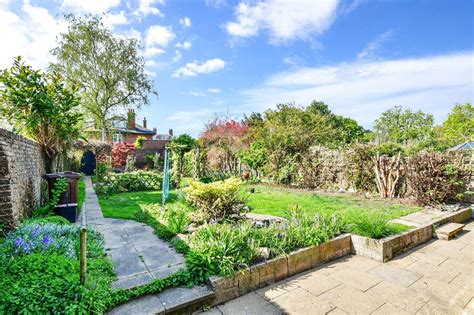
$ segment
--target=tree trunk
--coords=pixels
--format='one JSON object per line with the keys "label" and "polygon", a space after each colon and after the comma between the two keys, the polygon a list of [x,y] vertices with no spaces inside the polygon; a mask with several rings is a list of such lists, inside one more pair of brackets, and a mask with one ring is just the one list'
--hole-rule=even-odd
{"label": "tree trunk", "polygon": [[57,171],[56,166],[57,156],[54,156],[50,157],[46,156],[46,172],[49,173],[53,173]]}
{"label": "tree trunk", "polygon": [[102,128],[102,141],[105,142],[106,142],[106,138],[107,138],[106,134],[106,130],[105,126],[103,127]]}

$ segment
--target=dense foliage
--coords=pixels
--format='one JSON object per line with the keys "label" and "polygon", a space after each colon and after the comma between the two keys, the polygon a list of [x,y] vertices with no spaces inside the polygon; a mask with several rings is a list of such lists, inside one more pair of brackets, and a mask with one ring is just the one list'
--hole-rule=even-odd
{"label": "dense foliage", "polygon": [[195,207],[202,219],[208,222],[211,221],[215,221],[219,222],[228,219],[238,219],[242,214],[245,209],[245,197],[242,192],[242,188],[243,182],[237,178],[230,178],[223,181],[219,181],[208,183],[204,183],[197,181],[191,182],[188,187],[184,188],[186,199],[191,205]]}
{"label": "dense foliage", "polygon": [[464,104],[459,104],[455,105],[448,117],[441,127],[442,140],[446,143],[447,146],[453,146],[470,140],[474,140],[474,107],[469,102]]}
{"label": "dense foliage", "polygon": [[103,239],[97,232],[90,230],[88,234],[88,280],[85,285],[80,285],[78,252],[79,244],[79,227],[67,224],[61,225],[46,223],[25,223],[16,230],[9,233],[6,238],[0,241],[0,281],[0,313],[10,314],[15,313],[65,313],[69,314],[88,313],[102,313],[110,296],[111,284],[113,278],[112,264],[104,257]]}
{"label": "dense foliage", "polygon": [[44,73],[40,70],[35,70],[31,67],[26,65],[17,56],[11,68],[0,71],[0,114],[4,117],[22,134],[38,142],[41,146],[48,160],[47,171],[53,173],[56,169],[56,160],[58,155],[63,153],[80,137],[80,129],[79,124],[82,118],[81,114],[77,111],[80,100],[75,94],[76,87],[66,88],[62,77],[56,72]]}
{"label": "dense foliage", "polygon": [[130,144],[126,142],[120,142],[113,145],[111,156],[112,158],[112,167],[114,168],[118,168],[123,170],[125,168],[128,156],[134,153],[135,152],[135,148],[134,144]]}
{"label": "dense foliage", "polygon": [[256,228],[248,223],[232,224],[212,224],[204,226],[191,236],[188,253],[186,259],[187,265],[190,271],[204,277],[212,275],[229,275],[256,262],[260,258],[259,247],[269,248],[271,258],[284,253],[288,253],[294,249],[317,245],[326,242],[344,230],[344,223],[337,215],[327,216],[316,215],[311,216],[296,209],[289,214],[288,224],[273,224],[268,227]]}
{"label": "dense foliage", "polygon": [[406,164],[406,175],[408,183],[412,193],[416,200],[422,204],[434,205],[448,201],[457,200],[462,200],[466,185],[471,175],[463,166],[463,161],[462,157],[454,154],[442,154],[431,152],[433,153],[423,153],[410,157]]}

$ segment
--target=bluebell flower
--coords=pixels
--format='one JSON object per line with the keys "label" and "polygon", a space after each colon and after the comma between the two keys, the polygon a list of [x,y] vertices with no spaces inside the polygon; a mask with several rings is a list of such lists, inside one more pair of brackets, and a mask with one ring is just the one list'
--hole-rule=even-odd
{"label": "bluebell flower", "polygon": [[42,241],[40,242],[42,242],[43,250],[46,250],[49,246],[51,242],[51,237],[48,235],[46,235]]}
{"label": "bluebell flower", "polygon": [[41,227],[42,226],[38,225],[37,226],[34,231],[33,234],[34,237],[37,237],[40,231]]}

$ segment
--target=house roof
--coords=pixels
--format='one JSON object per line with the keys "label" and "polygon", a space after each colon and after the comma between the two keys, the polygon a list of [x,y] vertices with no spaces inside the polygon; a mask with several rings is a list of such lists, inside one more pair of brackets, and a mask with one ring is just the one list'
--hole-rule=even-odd
{"label": "house roof", "polygon": [[467,141],[463,143],[462,143],[448,149],[447,150],[447,151],[451,151],[468,150],[474,150],[474,141]]}
{"label": "house roof", "polygon": [[117,132],[124,133],[139,134],[154,135],[157,133],[153,131],[145,128],[142,126],[138,124],[135,124],[135,129],[131,130],[129,129],[119,128],[115,128],[116,133]]}

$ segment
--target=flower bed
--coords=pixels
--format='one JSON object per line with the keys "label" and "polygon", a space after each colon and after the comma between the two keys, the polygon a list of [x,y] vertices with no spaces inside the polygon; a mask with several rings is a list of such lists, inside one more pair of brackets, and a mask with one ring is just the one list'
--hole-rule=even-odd
{"label": "flower bed", "polygon": [[114,276],[110,262],[104,257],[103,240],[100,234],[92,230],[88,232],[87,244],[88,248],[88,278],[85,285],[80,284],[78,251],[79,245],[79,227],[68,224],[56,224],[40,222],[27,222],[8,234],[0,242],[0,292],[0,313],[4,314],[23,313],[100,313],[104,311],[105,305],[110,297],[112,280]]}

